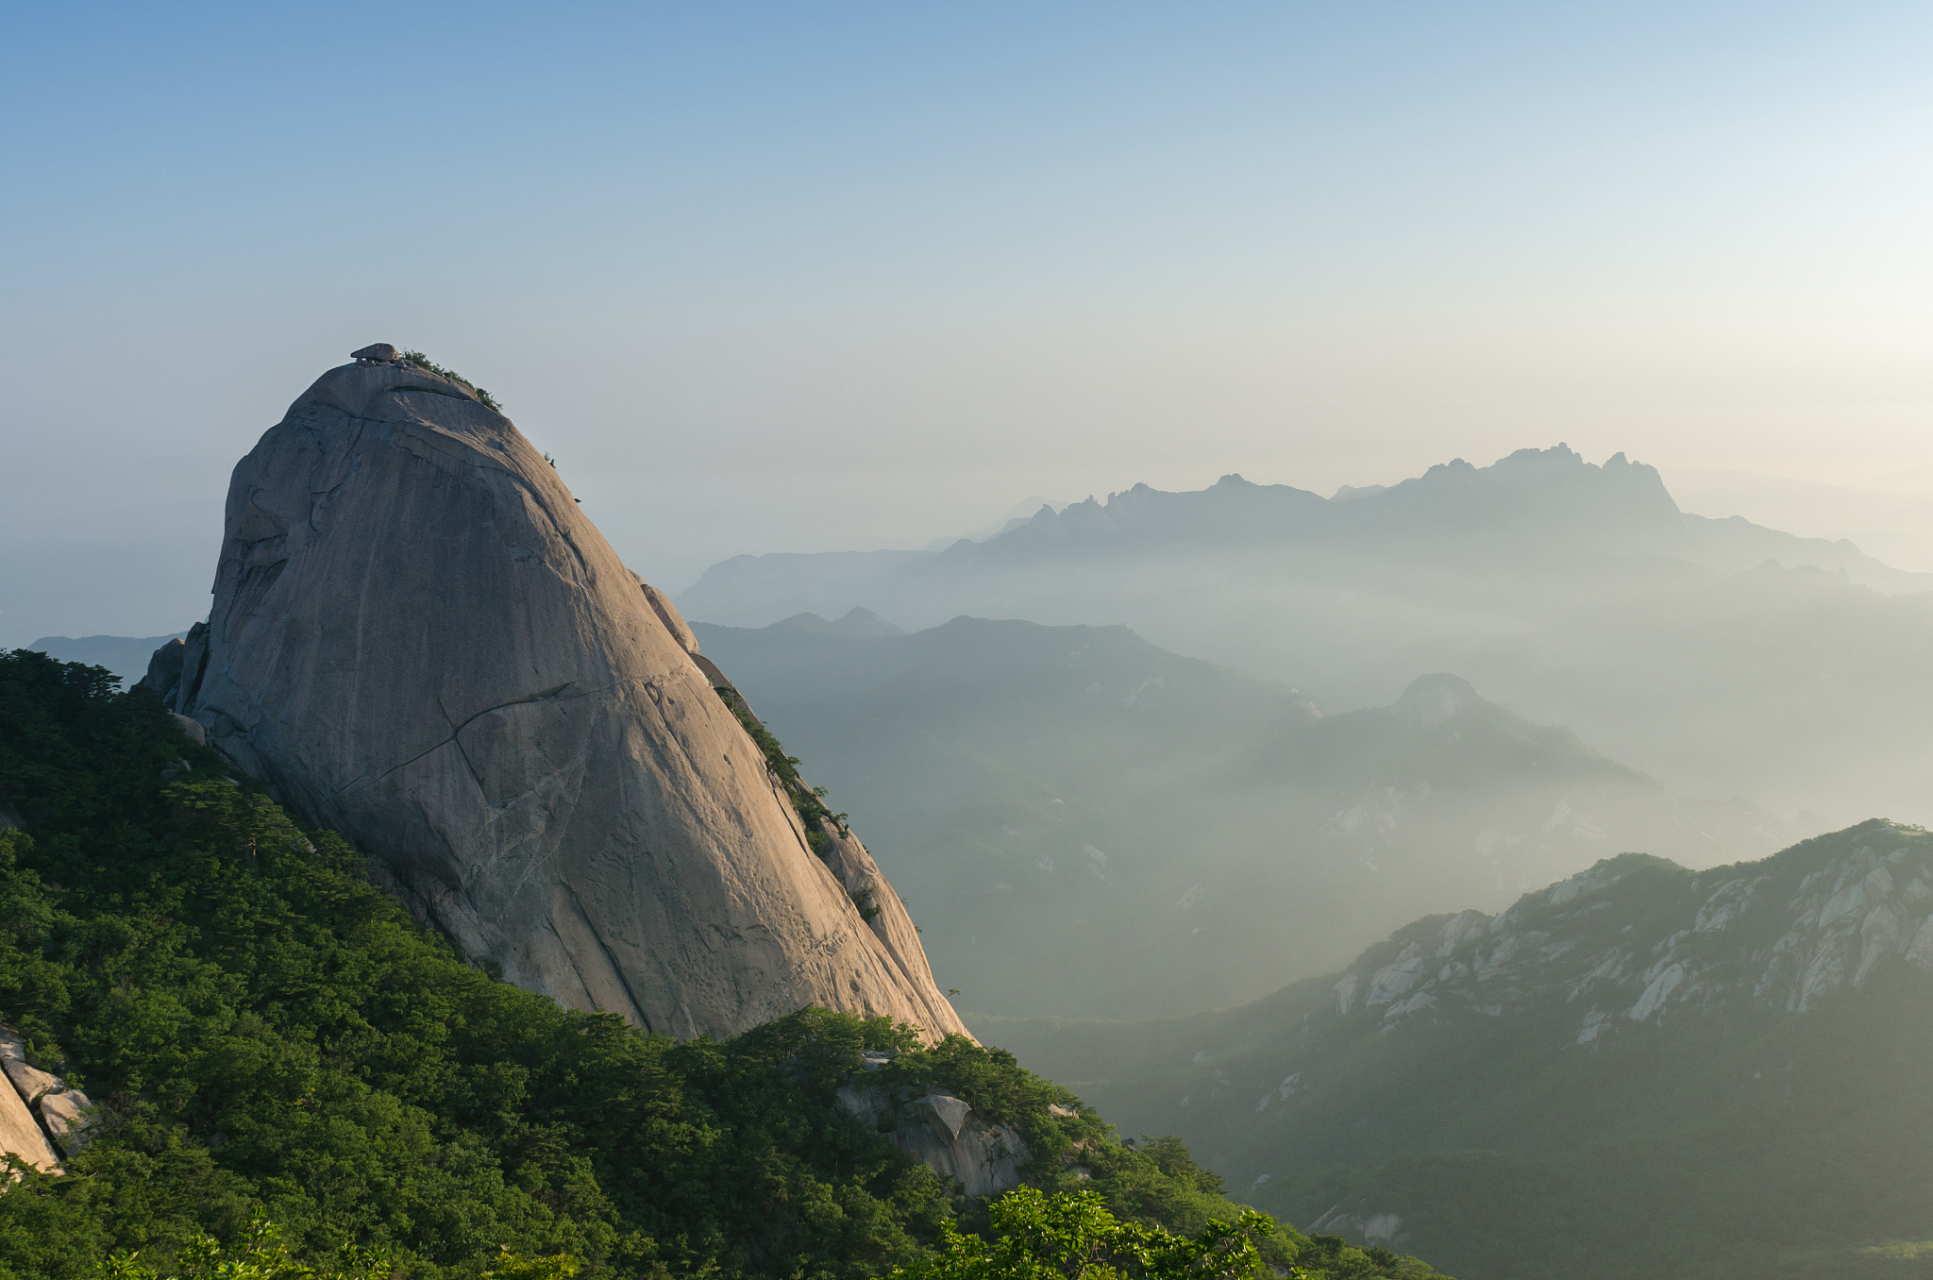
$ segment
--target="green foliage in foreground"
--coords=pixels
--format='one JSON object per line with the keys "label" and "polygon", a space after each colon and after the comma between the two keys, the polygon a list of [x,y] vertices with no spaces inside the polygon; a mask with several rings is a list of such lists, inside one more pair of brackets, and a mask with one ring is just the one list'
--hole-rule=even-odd
{"label": "green foliage in foreground", "polygon": [[[28,1038],[30,1056],[84,1086],[115,1118],[62,1179],[27,1171],[0,1193],[0,1280],[93,1280],[110,1257],[161,1276],[245,1265],[334,1266],[342,1246],[387,1252],[399,1277],[541,1276],[531,1260],[570,1255],[585,1280],[630,1275],[873,1277],[932,1258],[949,1220],[983,1225],[987,1208],[956,1198],[937,1176],[837,1110],[832,1096],[868,1048],[902,1051],[877,1078],[886,1086],[953,1089],[987,1116],[1017,1125],[1037,1156],[1027,1175],[1046,1190],[1092,1189],[1118,1218],[1194,1233],[1240,1212],[1176,1141],[1129,1149],[1069,1093],[1020,1069],[1010,1055],[957,1040],[919,1049],[909,1029],[810,1008],[724,1041],[673,1042],[489,979],[367,881],[360,857],[333,833],[300,831],[252,782],[229,779],[217,755],[185,740],[151,694],[114,692],[110,673],[19,651],[0,655],[0,794],[24,815],[27,831],[0,831],[0,1010]],[[1320,1245],[1280,1231],[1267,1242],[1277,1264]],[[272,1243],[258,1237],[262,1214],[282,1228]]]}
{"label": "green foliage in foreground", "polygon": [[943,1256],[894,1273],[896,1280],[1159,1280],[1238,1280],[1274,1274],[1264,1259],[1263,1248],[1274,1232],[1274,1222],[1251,1210],[1232,1223],[1213,1221],[1194,1238],[1115,1218],[1098,1193],[1082,1192],[1048,1195],[1030,1187],[1018,1187],[991,1206],[991,1241],[962,1234],[948,1223]]}
{"label": "green foliage in foreground", "polygon": [[167,1275],[146,1264],[139,1255],[120,1251],[108,1259],[103,1271],[108,1280],[382,1280],[395,1270],[389,1251],[345,1245],[340,1249],[334,1266],[322,1271],[291,1256],[277,1226],[258,1214],[247,1232],[231,1247],[225,1247],[211,1236],[199,1235],[180,1251]]}

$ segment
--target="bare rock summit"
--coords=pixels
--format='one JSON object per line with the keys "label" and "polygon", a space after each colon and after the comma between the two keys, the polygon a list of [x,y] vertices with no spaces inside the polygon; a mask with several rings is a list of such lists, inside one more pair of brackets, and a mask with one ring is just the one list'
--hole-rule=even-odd
{"label": "bare rock summit", "polygon": [[934,982],[907,912],[861,844],[842,830],[809,832],[788,792],[696,653],[696,641],[668,600],[627,569],[530,442],[465,386],[410,364],[377,360],[378,345],[322,376],[234,469],[210,616],[149,677],[218,749],[308,820],[344,833],[410,906],[508,979],[577,1008],[615,1011],[648,1028],[682,1037],[730,1034],[810,1004],[912,1022],[934,1037],[966,1030]]}

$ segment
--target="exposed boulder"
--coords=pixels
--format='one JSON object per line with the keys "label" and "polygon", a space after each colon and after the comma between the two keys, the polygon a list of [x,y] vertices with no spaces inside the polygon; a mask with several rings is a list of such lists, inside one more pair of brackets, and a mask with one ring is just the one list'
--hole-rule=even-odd
{"label": "exposed boulder", "polygon": [[936,986],[898,896],[878,890],[863,910],[846,884],[878,873],[856,840],[836,870],[814,854],[794,806],[694,653],[697,644],[669,602],[624,567],[537,450],[465,386],[407,363],[362,362],[326,372],[234,470],[210,619],[183,644],[174,706],[206,728],[208,740],[308,820],[343,832],[412,906],[475,957],[500,964],[504,977],[575,1007],[615,1011],[652,1029],[682,1036],[732,1033],[811,1004],[911,1022],[935,1036],[966,1031]]}
{"label": "exposed boulder", "polygon": [[398,361],[400,354],[398,350],[393,344],[377,343],[359,349],[351,353],[352,359],[374,363],[388,363]]}
{"label": "exposed boulder", "polygon": [[962,1098],[942,1092],[913,1097],[905,1088],[893,1092],[860,1078],[841,1087],[836,1096],[838,1107],[861,1122],[885,1130],[899,1148],[973,1196],[992,1195],[1019,1184],[1019,1170],[1031,1154],[1016,1129],[981,1118]]}
{"label": "exposed boulder", "polygon": [[95,1135],[98,1112],[85,1093],[75,1089],[65,1089],[57,1093],[46,1094],[37,1099],[35,1105],[48,1132],[64,1154],[70,1158],[77,1155],[89,1145]]}
{"label": "exposed boulder", "polygon": [[30,1065],[26,1060],[24,1039],[10,1028],[0,1026],[0,1066],[12,1087],[11,1093],[40,1116],[46,1132],[67,1156],[77,1155],[91,1140],[99,1118],[98,1110],[83,1091],[69,1087],[60,1077]]}
{"label": "exposed boulder", "polygon": [[179,714],[191,700],[205,670],[207,651],[206,622],[196,622],[184,636],[166,641],[153,651],[146,674],[135,686],[155,691],[167,705]]}
{"label": "exposed boulder", "polygon": [[49,1173],[62,1172],[57,1156],[29,1106],[30,1101],[51,1089],[65,1089],[64,1083],[58,1078],[29,1066],[25,1061],[24,1042],[11,1028],[0,1027],[0,1064],[8,1080],[0,1085],[0,1151],[17,1156],[29,1165]]}
{"label": "exposed boulder", "polygon": [[172,702],[181,677],[186,646],[183,638],[176,638],[166,641],[153,651],[146,673],[136,686],[152,690],[166,701]]}
{"label": "exposed boulder", "polygon": [[30,1065],[25,1061],[24,1044],[15,1032],[0,1030],[0,1062],[9,1081],[22,1098],[31,1103],[46,1094],[60,1091],[67,1088],[60,1077]]}
{"label": "exposed boulder", "polygon": [[44,1172],[55,1173],[63,1172],[55,1152],[27,1105],[11,1087],[0,1085],[0,1152],[16,1156],[26,1163]]}

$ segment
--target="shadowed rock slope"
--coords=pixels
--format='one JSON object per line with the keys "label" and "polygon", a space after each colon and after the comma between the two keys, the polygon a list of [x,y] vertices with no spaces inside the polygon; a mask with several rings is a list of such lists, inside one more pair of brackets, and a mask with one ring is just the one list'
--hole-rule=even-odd
{"label": "shadowed rock slope", "polygon": [[[207,740],[310,821],[345,833],[417,912],[511,980],[576,1008],[614,1011],[652,1030],[683,1036],[733,1034],[809,1004],[907,1021],[937,1036],[964,1029],[935,985],[906,912],[858,843],[807,827],[752,736],[717,692],[677,611],[622,564],[542,456],[466,385],[403,361],[361,361],[326,372],[238,465],[232,479],[210,621],[158,655],[149,681],[206,730]],[[838,874],[813,850],[836,843]]]}

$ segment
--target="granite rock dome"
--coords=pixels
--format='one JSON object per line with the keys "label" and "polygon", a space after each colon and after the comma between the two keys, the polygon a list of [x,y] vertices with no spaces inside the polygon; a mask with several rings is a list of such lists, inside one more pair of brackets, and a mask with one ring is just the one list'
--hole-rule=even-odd
{"label": "granite rock dome", "polygon": [[174,708],[206,729],[207,740],[312,822],[341,831],[415,910],[510,980],[577,1008],[615,1011],[651,1029],[683,1037],[733,1033],[810,1004],[913,1022],[935,1036],[966,1030],[935,984],[907,913],[858,841],[835,831],[815,840],[696,654],[696,642],[667,599],[625,568],[537,449],[467,386],[406,362],[362,362],[327,371],[234,469],[210,616],[177,652],[158,656],[155,683],[173,686]]}

